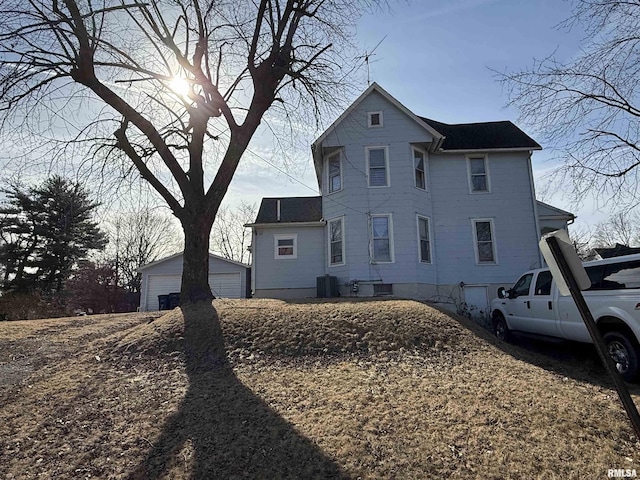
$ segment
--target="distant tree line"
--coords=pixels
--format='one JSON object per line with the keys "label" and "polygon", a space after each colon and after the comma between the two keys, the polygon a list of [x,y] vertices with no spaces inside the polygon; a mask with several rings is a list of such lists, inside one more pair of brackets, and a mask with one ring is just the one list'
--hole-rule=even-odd
{"label": "distant tree line", "polygon": [[139,305],[140,277],[137,270],[140,266],[181,249],[181,244],[170,218],[143,206],[131,212],[115,214],[99,223],[97,217],[100,204],[78,183],[55,175],[36,186],[13,184],[0,188],[0,192],[4,198],[0,205],[0,318],[16,319],[61,316],[80,311],[90,313],[132,311]]}
{"label": "distant tree line", "polygon": [[592,259],[594,253],[593,249],[600,248],[614,247],[618,245],[630,247],[640,247],[640,213],[636,211],[618,211],[609,215],[608,219],[602,221],[592,227],[570,227],[570,235],[578,253],[584,259]]}
{"label": "distant tree line", "polygon": [[[139,305],[141,286],[139,267],[183,250],[183,242],[173,216],[144,202],[120,212],[98,212],[101,206],[82,185],[59,176],[52,176],[34,187],[16,183],[0,187],[0,259],[0,318],[17,319],[50,317],[72,314],[79,311],[89,313],[106,313],[132,311]],[[254,221],[257,206],[242,202],[236,209],[224,207],[219,214],[210,240],[215,253],[232,260],[250,263],[250,230],[243,225]]]}

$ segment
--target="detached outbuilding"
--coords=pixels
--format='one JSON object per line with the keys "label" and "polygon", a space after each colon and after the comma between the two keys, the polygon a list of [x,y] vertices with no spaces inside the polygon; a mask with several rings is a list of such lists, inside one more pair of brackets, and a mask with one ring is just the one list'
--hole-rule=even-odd
{"label": "detached outbuilding", "polygon": [[[179,253],[140,267],[138,271],[142,274],[141,285],[140,311],[152,311],[175,306],[177,297],[173,294],[180,292],[181,280],[183,268],[183,253]],[[250,266],[211,254],[209,254],[209,283],[213,295],[217,298],[246,298],[250,296],[251,274]],[[167,296],[171,296],[171,305],[162,303],[169,300]]]}

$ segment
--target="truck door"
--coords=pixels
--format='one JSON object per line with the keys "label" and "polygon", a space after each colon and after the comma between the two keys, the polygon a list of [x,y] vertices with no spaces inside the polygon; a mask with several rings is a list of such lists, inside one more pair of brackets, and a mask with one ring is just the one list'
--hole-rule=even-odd
{"label": "truck door", "polygon": [[528,331],[527,326],[530,315],[530,291],[533,277],[533,273],[527,273],[521,277],[510,291],[509,298],[506,302],[508,316],[507,320],[509,327],[513,330]]}
{"label": "truck door", "polygon": [[[586,326],[571,296],[564,297],[560,296],[558,299],[558,303],[557,307],[559,324],[564,337],[571,340],[591,343],[591,338]],[[606,265],[597,265],[586,267],[586,271],[591,280],[591,286],[585,294],[585,300],[590,308],[590,294],[599,295],[598,290],[602,290],[603,281]]]}
{"label": "truck door", "polygon": [[556,318],[552,294],[552,275],[550,271],[546,270],[538,273],[536,278],[532,296],[530,298],[530,319],[528,327],[528,331],[542,335],[555,336],[559,336],[560,332]]}

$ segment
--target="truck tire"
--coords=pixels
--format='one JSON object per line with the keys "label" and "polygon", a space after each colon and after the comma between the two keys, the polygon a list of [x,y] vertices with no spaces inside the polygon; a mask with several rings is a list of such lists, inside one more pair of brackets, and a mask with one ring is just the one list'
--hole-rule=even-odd
{"label": "truck tire", "polygon": [[630,339],[628,335],[622,332],[614,330],[605,333],[603,337],[607,350],[623,379],[628,382],[632,382],[637,379],[639,371],[639,357],[638,348],[635,341]]}
{"label": "truck tire", "polygon": [[493,331],[495,335],[498,339],[506,342],[510,340],[510,331],[502,314],[498,312],[493,315]]}

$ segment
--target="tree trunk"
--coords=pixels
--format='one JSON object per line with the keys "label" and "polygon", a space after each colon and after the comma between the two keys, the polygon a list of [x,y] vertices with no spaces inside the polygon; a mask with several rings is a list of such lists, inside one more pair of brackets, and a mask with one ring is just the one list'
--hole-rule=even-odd
{"label": "tree trunk", "polygon": [[180,298],[181,304],[194,303],[201,301],[209,301],[214,298],[211,291],[208,281],[209,271],[209,239],[212,223],[202,218],[197,218],[192,221],[182,220],[182,224],[185,237],[185,242],[183,258],[184,259]]}

